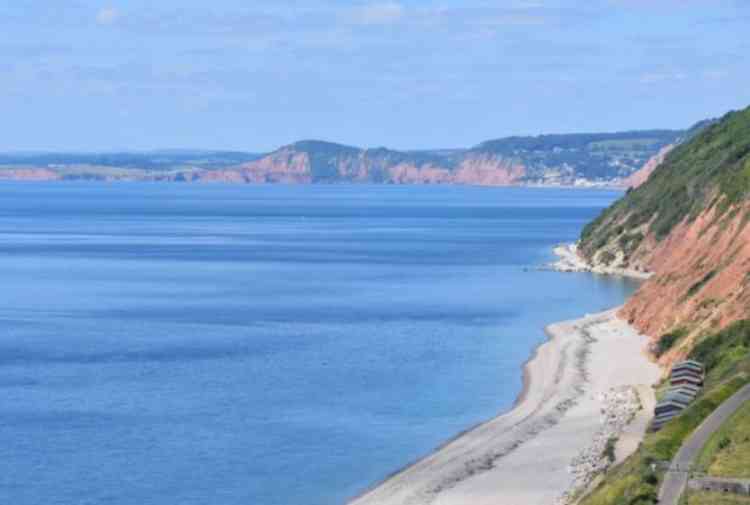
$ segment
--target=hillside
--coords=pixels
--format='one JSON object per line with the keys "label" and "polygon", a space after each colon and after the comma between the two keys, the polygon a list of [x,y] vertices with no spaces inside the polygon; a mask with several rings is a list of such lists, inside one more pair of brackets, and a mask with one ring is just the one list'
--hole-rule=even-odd
{"label": "hillside", "polygon": [[750,229],[746,226],[750,211],[750,108],[727,115],[672,151],[644,184],[628,193],[584,229],[579,250],[589,262],[656,272],[627,303],[621,313],[642,331],[655,338],[677,329],[684,336],[673,351],[665,354],[666,361],[686,352],[696,337],[703,332],[717,330],[744,316],[750,308],[750,292],[747,288],[750,278],[747,274],[750,264]]}
{"label": "hillside", "polygon": [[[666,155],[643,184],[629,192],[585,228],[578,248],[589,262],[650,271],[654,273],[625,305],[620,314],[654,339],[653,351],[665,365],[685,356],[705,364],[707,372],[705,387],[698,399],[660,431],[648,434],[636,453],[606,474],[596,488],[582,501],[582,505],[652,504],[657,502],[657,493],[665,472],[653,463],[669,461],[687,438],[711,412],[734,392],[750,381],[750,292],[750,230],[747,226],[750,215],[750,112],[750,108],[727,114],[717,122],[706,125]],[[704,448],[696,470],[720,477],[745,476],[750,455],[747,421],[750,411],[746,406],[715,434]],[[690,503],[741,503],[712,493],[700,493],[690,497]]]}
{"label": "hillside", "polygon": [[314,183],[359,182],[401,184],[550,185],[601,184],[615,185],[638,169],[652,156],[678,139],[683,132],[656,130],[602,134],[543,135],[535,137],[512,137],[484,142],[472,148],[462,150],[396,151],[385,148],[365,149],[318,141],[305,141],[286,146],[258,160],[243,164],[238,171],[247,182],[297,182]]}
{"label": "hillside", "polygon": [[685,131],[649,130],[612,133],[551,135],[505,138],[488,141],[467,149],[444,149],[413,151],[398,151],[383,147],[366,149],[316,140],[296,142],[264,155],[230,152],[175,152],[96,154],[71,155],[67,154],[0,155],[0,178],[19,179],[79,179],[193,181],[207,182],[328,184],[337,183],[515,185],[618,186],[653,157],[685,135]]}
{"label": "hillside", "polygon": [[[610,469],[596,488],[582,500],[581,505],[651,505],[658,503],[657,496],[660,483],[664,476],[664,468],[654,464],[671,460],[687,437],[724,401],[750,381],[750,321],[738,321],[721,331],[704,337],[699,345],[691,351],[690,357],[706,364],[707,373],[704,391],[682,414],[668,423],[661,431],[648,433],[636,452],[621,464]],[[717,447],[710,441],[697,471],[706,471],[710,474],[736,476],[736,467],[717,469],[727,458],[727,454],[730,450],[732,465],[740,465],[750,459],[750,454],[744,434],[747,430],[745,413],[743,409],[725,428],[718,433]],[[705,500],[716,499],[714,495],[706,495]],[[720,443],[722,438],[729,438],[729,443]],[[703,501],[714,504],[719,501]],[[695,503],[691,495],[690,503]]]}

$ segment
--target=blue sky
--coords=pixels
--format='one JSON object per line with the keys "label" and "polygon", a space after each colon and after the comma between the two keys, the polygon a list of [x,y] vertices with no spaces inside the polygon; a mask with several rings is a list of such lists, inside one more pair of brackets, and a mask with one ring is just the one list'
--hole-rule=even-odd
{"label": "blue sky", "polygon": [[97,150],[171,148],[227,148],[262,152],[302,138],[318,138],[356,145],[404,148],[459,147],[506,135],[690,126],[693,122],[750,104],[750,0],[375,0],[371,1],[315,0],[111,0],[11,0],[0,4],[0,75],[0,150]]}

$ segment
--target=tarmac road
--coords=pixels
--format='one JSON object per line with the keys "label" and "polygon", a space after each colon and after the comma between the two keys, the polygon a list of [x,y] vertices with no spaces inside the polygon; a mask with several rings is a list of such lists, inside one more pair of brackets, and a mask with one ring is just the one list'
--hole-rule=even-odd
{"label": "tarmac road", "polygon": [[683,444],[673,460],[661,486],[659,494],[659,505],[677,505],[687,483],[689,470],[703,447],[714,432],[738,409],[747,401],[750,401],[750,385],[749,383],[725,401],[708,417],[702,423]]}

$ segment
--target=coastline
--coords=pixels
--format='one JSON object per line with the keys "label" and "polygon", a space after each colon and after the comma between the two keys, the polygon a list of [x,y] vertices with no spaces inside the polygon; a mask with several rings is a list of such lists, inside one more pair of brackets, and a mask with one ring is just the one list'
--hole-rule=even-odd
{"label": "coastline", "polygon": [[591,264],[578,253],[578,243],[571,243],[569,244],[561,244],[555,247],[553,251],[558,259],[547,267],[553,270],[561,272],[588,272],[596,274],[626,277],[641,280],[648,280],[654,273],[627,268],[615,267],[603,264]]}
{"label": "coastline", "polygon": [[[555,323],[544,328],[549,339],[538,346],[523,366],[523,387],[510,410],[459,434],[417,461],[397,471],[348,502],[352,505],[428,505],[495,504],[498,499],[525,504],[574,503],[574,499],[606,464],[601,449],[607,439],[627,432],[626,440],[617,447],[618,460],[636,449],[645,429],[646,406],[652,402],[652,397],[633,404],[632,396],[654,395],[650,385],[658,380],[659,368],[647,359],[644,351],[648,340],[616,316],[616,308],[575,320]],[[618,356],[618,364],[609,363],[611,354]],[[603,418],[613,419],[616,425],[603,424]],[[642,382],[635,384],[632,378],[638,376]],[[641,403],[645,406],[638,415]]]}

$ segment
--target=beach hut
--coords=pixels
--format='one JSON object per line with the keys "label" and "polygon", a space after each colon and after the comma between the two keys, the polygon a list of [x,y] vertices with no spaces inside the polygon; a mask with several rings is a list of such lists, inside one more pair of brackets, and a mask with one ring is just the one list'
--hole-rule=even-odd
{"label": "beach hut", "polygon": [[655,406],[654,412],[657,417],[662,414],[670,412],[680,412],[688,406],[692,400],[681,395],[670,395],[672,396],[666,397]]}
{"label": "beach hut", "polygon": [[691,384],[699,387],[703,385],[704,380],[704,376],[693,371],[687,370],[683,370],[672,374],[670,378],[670,384],[674,386],[684,384]]}
{"label": "beach hut", "polygon": [[693,360],[685,360],[674,365],[671,371],[670,378],[670,384],[674,386],[681,385],[693,385],[699,387],[703,385],[705,372],[704,367],[701,363]]}
{"label": "beach hut", "polygon": [[697,373],[702,374],[704,373],[704,366],[699,362],[692,360],[686,360],[675,364],[672,369],[672,373],[673,373],[685,370],[691,370]]}
{"label": "beach hut", "polygon": [[678,415],[696,398],[702,387],[704,379],[704,368],[702,364],[693,360],[687,360],[676,364],[672,369],[670,376],[670,388],[665,395],[657,404],[654,409],[654,417],[651,427],[655,430],[660,429],[664,424]]}
{"label": "beach hut", "polygon": [[695,399],[701,389],[699,386],[693,384],[687,383],[674,386],[669,389],[668,393],[674,393],[689,397],[691,401]]}

